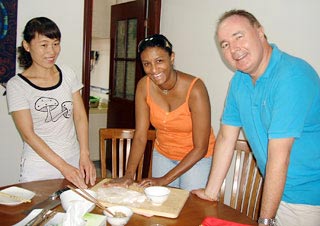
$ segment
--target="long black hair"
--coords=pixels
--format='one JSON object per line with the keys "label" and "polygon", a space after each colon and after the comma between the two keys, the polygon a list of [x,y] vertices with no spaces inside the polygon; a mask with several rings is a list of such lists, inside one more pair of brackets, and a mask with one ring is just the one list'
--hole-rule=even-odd
{"label": "long black hair", "polygon": [[[43,35],[51,39],[56,39],[60,41],[61,37],[61,33],[57,25],[51,20],[45,17],[38,17],[32,19],[28,21],[23,32],[23,39],[28,43],[29,43],[35,38],[36,34]],[[25,69],[29,68],[32,64],[32,59],[30,53],[24,49],[23,45],[21,45],[18,49],[18,59],[20,67],[24,68]]]}

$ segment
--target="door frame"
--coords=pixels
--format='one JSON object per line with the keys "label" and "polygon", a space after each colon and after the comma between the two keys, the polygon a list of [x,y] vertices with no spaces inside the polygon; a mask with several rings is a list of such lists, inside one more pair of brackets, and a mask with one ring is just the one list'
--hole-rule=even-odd
{"label": "door frame", "polygon": [[90,87],[90,66],[91,68],[90,61],[91,42],[92,40],[92,20],[93,4],[93,0],[84,0],[84,11],[83,32],[83,51],[82,72],[82,82],[84,86],[82,90],[82,96],[88,119],[89,117],[89,109]]}
{"label": "door frame", "polygon": [[[89,108],[90,86],[90,56],[92,36],[92,20],[93,4],[93,0],[84,0],[84,10],[83,33],[83,51],[82,72],[83,76],[82,77],[82,82],[84,86],[82,90],[82,97],[84,102],[84,106],[88,117],[89,117]],[[149,16],[148,20],[154,21],[148,24],[155,24],[155,27],[148,27],[148,34],[155,33],[159,33],[160,25],[161,1],[162,0],[145,0],[149,2]]]}

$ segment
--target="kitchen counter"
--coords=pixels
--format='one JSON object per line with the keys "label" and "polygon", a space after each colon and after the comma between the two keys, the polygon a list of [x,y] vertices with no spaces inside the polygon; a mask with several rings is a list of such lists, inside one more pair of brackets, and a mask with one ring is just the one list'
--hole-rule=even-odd
{"label": "kitchen counter", "polygon": [[89,140],[90,156],[92,161],[96,161],[100,160],[99,147],[99,129],[102,128],[106,128],[107,124],[107,108],[90,108],[89,111]]}
{"label": "kitchen counter", "polygon": [[89,114],[101,114],[105,113],[106,114],[108,109],[106,108],[101,108],[97,107],[99,108],[89,108]]}

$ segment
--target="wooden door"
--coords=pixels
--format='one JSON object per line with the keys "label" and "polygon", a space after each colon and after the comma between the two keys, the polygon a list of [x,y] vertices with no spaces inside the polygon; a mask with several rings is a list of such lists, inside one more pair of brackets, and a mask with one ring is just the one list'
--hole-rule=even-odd
{"label": "wooden door", "polygon": [[160,16],[161,0],[138,0],[130,2],[114,5],[111,8],[111,30],[110,35],[111,39],[110,62],[110,79],[109,86],[110,90],[108,108],[107,128],[135,128],[135,114],[134,101],[136,85],[140,78],[144,75],[140,62],[137,58],[137,46],[140,40],[144,38],[146,35],[159,32]]}

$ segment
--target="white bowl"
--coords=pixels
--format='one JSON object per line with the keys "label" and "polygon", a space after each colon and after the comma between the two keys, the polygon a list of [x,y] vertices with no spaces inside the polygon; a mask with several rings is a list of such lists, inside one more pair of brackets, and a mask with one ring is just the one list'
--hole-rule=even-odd
{"label": "white bowl", "polygon": [[[84,209],[87,209],[87,212],[91,212],[95,207],[95,204],[87,200],[71,190],[66,190],[68,191],[63,192],[60,196],[61,203],[64,210],[67,211],[71,204],[77,202],[76,206],[77,205],[81,205]],[[96,198],[97,197],[97,193],[91,190],[87,189],[85,190],[94,197]],[[79,192],[83,194],[80,189],[75,189]]]}
{"label": "white bowl", "polygon": [[152,186],[145,188],[145,190],[144,191],[149,200],[151,200],[152,205],[159,206],[163,204],[168,198],[170,191],[168,188],[161,186]]}
{"label": "white bowl", "polygon": [[107,222],[113,226],[122,226],[126,224],[128,224],[127,223],[131,217],[133,213],[133,211],[129,208],[125,206],[113,206],[107,208],[111,213],[115,214],[116,212],[120,212],[124,214],[126,216],[121,217],[117,217],[117,216],[114,217],[108,213],[109,212],[103,211],[103,212],[107,217]]}

